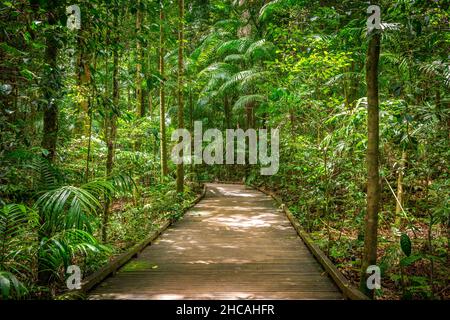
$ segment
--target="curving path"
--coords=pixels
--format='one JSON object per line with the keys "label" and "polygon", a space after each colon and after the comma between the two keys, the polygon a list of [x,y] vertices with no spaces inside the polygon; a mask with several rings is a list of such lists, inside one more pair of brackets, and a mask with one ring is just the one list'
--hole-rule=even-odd
{"label": "curving path", "polygon": [[208,190],[204,199],[185,214],[184,218],[172,226],[153,244],[145,249],[137,258],[132,260],[113,276],[107,279],[90,293],[90,299],[343,299],[342,294],[335,285],[327,276],[299,237],[282,211],[278,210],[274,202],[269,196],[241,185],[215,184],[207,184]]}

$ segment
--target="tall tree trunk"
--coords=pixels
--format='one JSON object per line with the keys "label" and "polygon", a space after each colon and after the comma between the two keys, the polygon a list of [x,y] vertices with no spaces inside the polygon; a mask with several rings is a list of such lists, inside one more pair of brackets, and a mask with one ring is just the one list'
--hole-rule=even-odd
{"label": "tall tree trunk", "polygon": [[85,177],[85,182],[87,183],[89,180],[90,165],[91,155],[92,135],[92,121],[93,121],[92,117],[92,113],[90,110],[88,113],[89,128],[88,131],[88,144],[86,158]]}
{"label": "tall tree trunk", "polygon": [[160,0],[160,43],[159,60],[160,74],[162,78],[162,82],[160,84],[160,134],[161,142],[160,140],[161,158],[161,176],[162,178],[168,174],[167,153],[166,128],[165,117],[166,119],[165,104],[165,87],[164,64],[164,44],[164,25],[165,21],[164,12],[164,5],[163,0]]}
{"label": "tall tree trunk", "polygon": [[365,219],[364,250],[362,265],[360,287],[361,291],[370,297],[374,297],[374,291],[367,288],[367,283],[368,274],[365,272],[370,265],[375,265],[377,261],[377,239],[378,217],[380,194],[379,171],[379,112],[378,89],[378,67],[380,52],[380,44],[381,34],[375,33],[370,36],[366,60],[366,75],[367,89],[368,111],[368,134],[367,165],[368,176],[367,185],[367,210]]}
{"label": "tall tree trunk", "polygon": [[[106,174],[107,177],[111,176],[114,164],[115,143],[117,131],[117,117],[113,110],[110,110],[107,116],[106,126],[105,130],[106,132],[107,147]],[[115,33],[115,38],[113,42],[113,104],[115,108],[118,108],[119,102],[119,88],[118,77],[119,55],[117,46],[119,41],[118,32],[118,14],[117,9],[114,12],[113,32]],[[107,197],[105,201],[102,230],[102,241],[107,242],[107,230],[109,217],[110,203],[110,198]]]}
{"label": "tall tree trunk", "polygon": [[[60,81],[57,63],[58,47],[57,39],[53,32],[49,30],[46,39],[45,59],[48,65],[48,73],[46,77],[47,82],[43,89],[43,94],[46,101],[46,105],[44,112],[43,136],[41,146],[48,151],[46,158],[53,163],[55,157],[58,135],[58,108],[55,97],[55,93],[59,91],[59,87]],[[56,9],[54,10],[49,10],[47,16],[48,24],[52,26],[56,24],[57,20],[55,13]]]}
{"label": "tall tree trunk", "polygon": [[[189,124],[191,136],[191,149],[190,151],[192,156],[194,153],[194,99],[192,89],[192,81],[190,77],[189,82],[189,120],[190,126]],[[191,177],[191,181],[194,181],[195,177],[195,166],[194,161],[195,160],[191,159],[190,169]]]}
{"label": "tall tree trunk", "polygon": [[88,134],[90,124],[89,116],[90,108],[89,89],[89,85],[91,81],[91,74],[89,65],[90,61],[90,55],[86,43],[86,39],[87,37],[84,33],[84,27],[82,31],[81,29],[78,36],[78,44],[79,52],[77,64],[77,79],[78,89],[80,97],[80,101],[79,105],[80,109],[80,117],[79,121],[81,122],[79,126],[76,126],[76,134]]}
{"label": "tall tree trunk", "polygon": [[[178,49],[178,90],[177,94],[178,100],[178,128],[184,128],[184,104],[183,89],[184,83],[183,79],[184,73],[184,64],[183,60],[184,38],[183,30],[184,26],[184,0],[178,0],[179,8],[179,18]],[[182,162],[177,165],[177,192],[181,194],[184,190],[184,166]],[[181,156],[183,156],[183,149],[181,152]],[[182,138],[180,138],[181,143]]]}
{"label": "tall tree trunk", "polygon": [[[92,125],[93,119],[92,108],[92,104],[91,97],[95,97],[96,93],[96,87],[94,84],[92,87],[91,85],[91,89],[90,96],[88,93],[88,103],[87,101],[88,106],[87,111],[88,109],[88,123],[89,121],[87,134],[88,138],[88,145],[86,157],[85,182],[89,182],[90,170],[90,164],[92,156],[91,157],[92,151]],[[93,67],[95,71],[97,67],[97,56],[95,55],[94,54],[93,61],[94,66]]]}
{"label": "tall tree trunk", "polygon": [[142,117],[145,116],[145,108],[143,103],[142,82],[142,67],[143,53],[141,40],[140,38],[142,34],[142,18],[143,16],[141,6],[141,1],[139,0],[137,1],[136,24],[136,73],[136,108],[138,116]]}
{"label": "tall tree trunk", "polygon": [[149,89],[148,92],[148,101],[149,115],[151,119],[153,116],[153,104],[152,89]]}
{"label": "tall tree trunk", "polygon": [[[57,40],[53,30],[47,30],[46,40],[45,59],[48,69],[45,78],[46,83],[43,86],[43,94],[46,104],[44,111],[44,122],[43,135],[41,143],[42,148],[47,150],[46,158],[53,163],[55,158],[58,134],[58,107],[56,103],[57,100],[55,95],[59,90],[60,84],[59,73],[57,64],[58,46]],[[38,283],[41,285],[48,285],[52,273],[48,269],[46,261],[42,259],[38,254]],[[60,7],[58,1],[50,1],[49,6],[52,10],[47,9],[47,21],[50,26],[56,25],[58,19],[56,13]],[[42,243],[42,240],[51,236],[43,230],[39,230],[39,243]],[[40,221],[41,226],[44,226],[46,222],[41,214]]]}

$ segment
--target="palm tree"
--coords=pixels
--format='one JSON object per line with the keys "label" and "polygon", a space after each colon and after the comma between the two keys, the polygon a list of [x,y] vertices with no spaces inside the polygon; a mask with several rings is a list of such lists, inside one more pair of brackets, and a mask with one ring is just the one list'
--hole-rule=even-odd
{"label": "palm tree", "polygon": [[[270,77],[270,72],[265,70],[263,61],[273,58],[274,52],[273,44],[263,39],[256,40],[249,37],[236,38],[231,31],[235,31],[239,27],[239,22],[234,20],[219,21],[213,30],[200,46],[199,65],[208,64],[198,75],[200,81],[205,81],[206,85],[201,90],[198,102],[199,107],[203,107],[216,101],[224,102],[224,115],[227,127],[231,127],[232,112],[230,105],[234,103],[233,109],[237,111],[246,110],[246,124],[247,128],[255,126],[254,112],[258,105],[267,100],[267,95],[261,88],[260,84]],[[232,37],[230,40],[220,40],[224,36]]]}

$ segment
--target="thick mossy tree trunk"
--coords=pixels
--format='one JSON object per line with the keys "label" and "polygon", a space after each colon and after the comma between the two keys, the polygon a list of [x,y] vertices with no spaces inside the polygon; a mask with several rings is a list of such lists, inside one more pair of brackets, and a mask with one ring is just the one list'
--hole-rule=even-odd
{"label": "thick mossy tree trunk", "polygon": [[166,124],[165,122],[166,118],[165,105],[165,99],[164,58],[164,44],[164,25],[165,21],[164,12],[164,2],[161,0],[160,3],[160,39],[159,62],[160,74],[162,78],[162,81],[160,85],[160,132],[161,166],[161,178],[163,179],[168,174],[167,153],[166,128]]}
{"label": "thick mossy tree trunk", "polygon": [[367,286],[367,282],[368,274],[365,272],[370,265],[376,265],[377,259],[377,240],[378,216],[380,197],[379,166],[379,110],[378,87],[378,68],[380,52],[380,43],[381,35],[376,31],[369,35],[370,39],[366,59],[366,75],[367,89],[368,111],[368,146],[366,159],[368,175],[367,178],[367,210],[365,219],[364,250],[361,273],[360,288],[362,292],[371,297],[374,295],[374,290],[370,290]]}
{"label": "thick mossy tree trunk", "polygon": [[[177,94],[178,100],[178,128],[184,128],[184,105],[183,88],[184,84],[183,80],[184,74],[184,63],[183,59],[184,49],[184,35],[183,31],[184,25],[184,0],[178,0],[179,8],[179,21],[178,44],[178,90]],[[177,192],[181,194],[184,190],[184,166],[182,162],[177,165]],[[183,156],[183,149],[181,152],[181,156]],[[181,143],[181,137],[180,140]]]}

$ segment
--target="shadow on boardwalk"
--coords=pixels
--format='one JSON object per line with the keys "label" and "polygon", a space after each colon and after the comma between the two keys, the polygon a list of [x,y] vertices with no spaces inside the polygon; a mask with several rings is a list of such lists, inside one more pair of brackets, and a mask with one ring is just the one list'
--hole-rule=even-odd
{"label": "shadow on boardwalk", "polygon": [[155,243],[144,250],[139,257],[129,262],[113,277],[107,279],[90,293],[90,299],[343,299],[342,295],[335,285],[327,276],[303,243],[282,211],[277,209],[275,204],[270,197],[241,185],[208,184],[206,197],[188,212],[182,219],[167,230]]}

